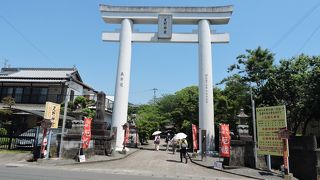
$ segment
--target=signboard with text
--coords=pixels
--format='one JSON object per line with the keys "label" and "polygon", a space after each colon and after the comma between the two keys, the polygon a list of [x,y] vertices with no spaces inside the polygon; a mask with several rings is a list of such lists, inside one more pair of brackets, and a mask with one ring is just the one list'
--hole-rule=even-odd
{"label": "signboard with text", "polygon": [[257,131],[258,139],[258,154],[265,155],[283,156],[283,143],[281,139],[279,138],[278,133],[280,129],[285,128],[287,124],[286,121],[286,111],[285,106],[274,106],[270,107],[266,107],[256,108]]}
{"label": "signboard with text", "polygon": [[[58,128],[59,119],[60,113],[60,104],[58,104],[50,102],[46,102],[44,115],[44,119],[48,119],[50,120],[52,124],[51,123],[51,128]],[[50,128],[49,126],[48,128]]]}
{"label": "signboard with text", "polygon": [[162,14],[158,16],[158,38],[170,39],[172,36],[172,15],[168,15]]}

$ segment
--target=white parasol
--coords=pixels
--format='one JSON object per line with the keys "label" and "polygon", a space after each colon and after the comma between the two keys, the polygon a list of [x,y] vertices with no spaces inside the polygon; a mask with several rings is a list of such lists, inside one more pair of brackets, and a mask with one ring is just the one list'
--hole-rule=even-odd
{"label": "white parasol", "polygon": [[161,131],[155,131],[155,133],[154,131],[152,135],[158,135],[162,133]]}
{"label": "white parasol", "polygon": [[174,140],[178,140],[186,138],[188,136],[184,133],[181,133],[181,132],[177,134],[173,137]]}

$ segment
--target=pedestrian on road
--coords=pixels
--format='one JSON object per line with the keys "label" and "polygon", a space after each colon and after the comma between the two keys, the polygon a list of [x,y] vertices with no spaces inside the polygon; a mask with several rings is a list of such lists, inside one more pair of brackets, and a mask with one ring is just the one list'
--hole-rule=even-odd
{"label": "pedestrian on road", "polygon": [[183,162],[183,158],[185,158],[185,163],[187,163],[187,159],[186,155],[188,144],[186,139],[183,139],[181,140],[179,146],[180,144],[180,158],[181,162]]}
{"label": "pedestrian on road", "polygon": [[172,137],[171,142],[173,154],[175,154],[177,143],[177,141],[173,138]]}
{"label": "pedestrian on road", "polygon": [[166,151],[170,150],[169,149],[170,135],[170,133],[167,133],[165,141],[166,143]]}
{"label": "pedestrian on road", "polygon": [[156,135],[154,140],[155,148],[156,151],[159,151],[160,141],[160,135]]}

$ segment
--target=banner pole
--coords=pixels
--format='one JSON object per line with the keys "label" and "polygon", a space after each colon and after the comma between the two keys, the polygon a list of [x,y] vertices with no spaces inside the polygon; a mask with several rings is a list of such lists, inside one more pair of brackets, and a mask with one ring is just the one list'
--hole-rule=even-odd
{"label": "banner pole", "polygon": [[271,156],[269,155],[267,155],[267,159],[268,171],[271,171]]}

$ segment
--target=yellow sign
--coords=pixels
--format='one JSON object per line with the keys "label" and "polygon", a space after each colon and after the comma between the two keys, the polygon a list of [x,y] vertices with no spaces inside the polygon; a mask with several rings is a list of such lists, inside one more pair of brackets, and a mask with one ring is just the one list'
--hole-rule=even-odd
{"label": "yellow sign", "polygon": [[52,123],[51,128],[58,128],[59,117],[60,113],[60,104],[58,104],[50,102],[46,102],[44,117],[44,119],[49,119],[51,122]]}
{"label": "yellow sign", "polygon": [[268,107],[256,108],[257,131],[258,137],[258,154],[265,155],[283,156],[283,144],[282,140],[278,137],[278,131],[282,128],[287,127],[286,118],[286,111],[285,106],[271,106],[273,107]]}

